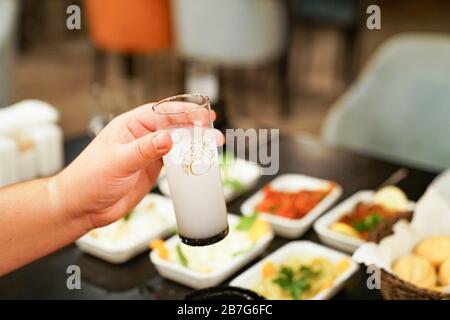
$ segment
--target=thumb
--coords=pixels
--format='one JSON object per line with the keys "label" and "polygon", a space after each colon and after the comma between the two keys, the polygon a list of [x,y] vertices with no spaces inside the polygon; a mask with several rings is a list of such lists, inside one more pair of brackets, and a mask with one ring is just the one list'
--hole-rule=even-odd
{"label": "thumb", "polygon": [[163,156],[168,153],[172,146],[172,141],[170,135],[167,131],[156,131],[143,136],[125,145],[125,151],[124,151],[120,161],[121,165],[121,171],[125,173],[132,173],[146,167],[153,162],[160,159]]}

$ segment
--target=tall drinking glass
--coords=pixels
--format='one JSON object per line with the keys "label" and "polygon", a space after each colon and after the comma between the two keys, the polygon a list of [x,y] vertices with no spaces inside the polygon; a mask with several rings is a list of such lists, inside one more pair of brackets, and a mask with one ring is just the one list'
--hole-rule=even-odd
{"label": "tall drinking glass", "polygon": [[223,193],[216,139],[216,135],[213,128],[210,104],[207,96],[196,94],[184,94],[165,99],[155,104],[153,110],[157,116],[157,130],[165,129],[170,132],[173,143],[172,149],[163,159],[171,197],[173,202],[177,223],[178,232],[182,242],[188,245],[197,246],[203,246],[215,243],[223,239],[228,233],[227,210]]}

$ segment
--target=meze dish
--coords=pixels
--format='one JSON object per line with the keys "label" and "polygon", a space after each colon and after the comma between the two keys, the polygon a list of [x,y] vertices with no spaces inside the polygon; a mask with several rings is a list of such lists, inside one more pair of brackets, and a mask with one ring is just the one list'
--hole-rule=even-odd
{"label": "meze dish", "polygon": [[276,251],[259,263],[254,266],[232,281],[230,285],[246,288],[252,290],[268,299],[284,300],[327,299],[334,295],[342,286],[346,280],[357,270],[357,265],[347,256],[322,246],[306,241],[296,241],[288,244]]}
{"label": "meze dish", "polygon": [[262,200],[255,207],[256,211],[267,213],[291,219],[301,219],[315,207],[323,198],[329,194],[335,185],[330,183],[330,185],[323,189],[312,190],[302,189],[294,191],[282,191],[274,189],[271,185],[266,185],[263,190],[264,196]]}
{"label": "meze dish", "polygon": [[376,192],[368,190],[358,192],[341,203],[321,217],[315,222],[314,227],[319,236],[320,240],[324,243],[350,253],[355,250],[368,239],[372,232],[376,231],[378,226],[384,221],[404,214],[414,209],[414,203],[410,201],[402,191],[396,187],[388,186]]}
{"label": "meze dish", "polygon": [[375,229],[384,219],[390,218],[408,211],[409,203],[407,196],[398,188],[391,185],[380,190],[374,194],[373,201],[369,202],[360,201],[348,212],[337,221],[330,226],[331,230],[342,233],[346,235],[364,240],[367,240],[369,233]]}
{"label": "meze dish", "polygon": [[230,228],[228,236],[218,243],[204,247],[196,247],[188,246],[180,242],[178,236],[175,236],[166,241],[159,240],[155,240],[150,243],[150,247],[153,249],[150,255],[151,260],[160,274],[167,278],[197,289],[217,285],[252,259],[262,253],[273,238],[273,234],[268,223],[254,215],[247,217],[239,217],[230,213],[228,217]]}
{"label": "meze dish", "polygon": [[94,229],[81,238],[75,241],[79,248],[83,251],[113,263],[121,263],[126,261],[147,249],[148,242],[153,239],[165,236],[175,231],[175,222],[173,210],[170,199],[156,194],[148,194],[144,198],[134,209],[121,219],[105,227]]}
{"label": "meze dish", "polygon": [[342,192],[341,187],[334,182],[297,174],[286,174],[278,176],[261,190],[251,197],[242,205],[241,210],[244,215],[248,215],[256,211],[260,213],[262,217],[270,223],[275,232],[279,235],[290,238],[294,238],[298,237],[306,231],[315,219],[337,200]]}

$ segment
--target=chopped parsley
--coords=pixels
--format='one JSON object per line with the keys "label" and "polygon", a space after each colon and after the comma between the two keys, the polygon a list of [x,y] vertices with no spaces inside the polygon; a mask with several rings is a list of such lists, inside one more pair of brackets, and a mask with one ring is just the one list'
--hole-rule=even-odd
{"label": "chopped parsley", "polygon": [[255,221],[256,221],[258,214],[259,213],[255,212],[252,215],[248,216],[244,216],[240,217],[240,221],[239,222],[236,226],[236,230],[243,231],[249,230]]}
{"label": "chopped parsley", "polygon": [[188,261],[186,257],[182,251],[181,245],[177,244],[176,249],[178,260],[180,261],[181,265],[185,267],[188,266]]}
{"label": "chopped parsley", "polygon": [[131,217],[131,216],[134,212],[135,211],[131,211],[123,217],[124,221],[129,221]]}
{"label": "chopped parsley", "polygon": [[352,224],[355,229],[359,232],[365,232],[370,231],[376,228],[382,220],[382,219],[381,215],[376,212],[374,212],[369,215],[362,220],[354,221]]}
{"label": "chopped parsley", "polygon": [[293,299],[299,299],[307,289],[308,290],[311,286],[310,280],[320,275],[320,271],[316,271],[309,267],[308,266],[302,265],[296,272],[292,267],[282,266],[273,282],[279,286],[285,291],[289,293]]}

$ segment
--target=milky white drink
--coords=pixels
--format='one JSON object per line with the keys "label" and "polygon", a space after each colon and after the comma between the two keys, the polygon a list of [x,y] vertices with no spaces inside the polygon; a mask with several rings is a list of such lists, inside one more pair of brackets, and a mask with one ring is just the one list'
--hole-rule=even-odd
{"label": "milky white drink", "polygon": [[163,159],[176,216],[178,232],[182,242],[189,245],[200,246],[212,244],[223,239],[228,233],[227,211],[223,193],[216,141],[212,128],[178,128],[170,130],[173,143],[172,149]]}

